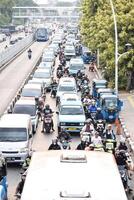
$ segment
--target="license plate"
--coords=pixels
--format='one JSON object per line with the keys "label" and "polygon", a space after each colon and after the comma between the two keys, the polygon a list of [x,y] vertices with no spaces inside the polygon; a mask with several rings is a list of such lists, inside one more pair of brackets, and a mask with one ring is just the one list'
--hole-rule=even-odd
{"label": "license plate", "polygon": [[113,116],[111,115],[110,114],[109,119],[113,119]]}
{"label": "license plate", "polygon": [[5,159],[8,161],[14,161],[16,159],[12,157],[9,157]]}
{"label": "license plate", "polygon": [[76,130],[76,128],[69,128],[67,129],[71,131]]}
{"label": "license plate", "polygon": [[106,143],[106,149],[113,149],[114,147],[113,143]]}

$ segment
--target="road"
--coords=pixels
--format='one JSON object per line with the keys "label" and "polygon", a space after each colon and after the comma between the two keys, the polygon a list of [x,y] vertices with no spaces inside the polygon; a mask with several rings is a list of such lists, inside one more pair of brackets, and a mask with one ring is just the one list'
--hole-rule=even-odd
{"label": "road", "polygon": [[[7,44],[7,48],[8,48],[13,45],[10,45],[10,38],[8,37],[7,36],[6,41],[1,42],[0,45],[0,52],[4,51]],[[15,36],[16,38],[19,37],[25,37],[25,33],[23,32],[19,33],[15,33],[11,36],[14,38]]]}
{"label": "road", "polygon": [[[34,43],[32,46],[33,56],[32,60],[28,60],[27,57],[27,53],[25,52],[21,55],[14,61],[3,71],[1,72],[0,77],[0,90],[1,96],[0,113],[3,113],[10,101],[13,97],[27,75],[30,72],[37,61],[39,56],[46,45],[45,43]],[[34,150],[38,151],[42,151],[47,150],[49,145],[50,145],[52,138],[56,136],[57,134],[57,117],[55,112],[54,114],[55,132],[49,135],[48,135],[41,133],[41,130],[42,122],[39,122],[39,124],[37,132],[34,136],[33,147]],[[9,200],[14,200],[14,194],[16,186],[20,179],[20,167],[18,166],[14,166],[14,165],[8,167],[8,179],[9,189],[8,187]],[[54,111],[56,111],[55,103],[55,99],[51,99],[50,94],[47,94],[46,101],[46,103],[49,103]],[[73,135],[71,146],[72,149],[75,149],[80,140],[79,141],[79,136],[75,135]],[[88,73],[88,71],[86,72],[89,76],[90,81],[91,80],[95,77],[96,77],[96,74],[92,72]],[[58,64],[58,60],[57,58],[56,65],[57,66]]]}

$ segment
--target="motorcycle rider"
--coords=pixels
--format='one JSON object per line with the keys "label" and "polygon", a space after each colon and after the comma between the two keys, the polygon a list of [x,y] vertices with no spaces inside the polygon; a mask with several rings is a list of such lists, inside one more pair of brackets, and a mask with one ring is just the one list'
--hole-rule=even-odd
{"label": "motorcycle rider", "polygon": [[96,116],[96,120],[104,120],[104,117],[100,107],[98,107],[97,110]]}
{"label": "motorcycle rider", "polygon": [[21,180],[18,184],[15,192],[16,195],[19,194],[21,195],[23,190],[24,185],[26,176],[23,174],[22,173]]}
{"label": "motorcycle rider", "polygon": [[103,145],[102,142],[102,138],[100,137],[98,132],[96,131],[94,136],[91,137],[91,142],[94,146]]}
{"label": "motorcycle rider", "polygon": [[80,145],[79,143],[76,149],[77,150],[85,150],[85,149],[89,144],[89,142],[84,139],[84,136],[81,140]]}
{"label": "motorcycle rider", "polygon": [[105,139],[111,139],[116,140],[116,138],[113,130],[112,129],[112,125],[110,124],[108,124],[107,128],[104,132],[104,135],[103,135]]}
{"label": "motorcycle rider", "polygon": [[89,109],[90,113],[93,112],[97,112],[97,110],[96,101],[93,99],[92,98],[91,104],[88,109]]}
{"label": "motorcycle rider", "polygon": [[[52,109],[50,108],[49,104],[46,104],[44,109],[43,110],[44,118],[48,115],[53,113]],[[51,123],[52,131],[55,131],[54,128],[53,118]],[[43,120],[42,132],[44,132],[45,125],[45,121]]]}
{"label": "motorcycle rider", "polygon": [[119,146],[117,148],[118,150],[122,150],[127,151],[128,149],[128,148],[125,142],[125,140],[126,140],[123,136],[120,141]]}
{"label": "motorcycle rider", "polygon": [[91,144],[84,149],[87,151],[94,151],[94,144],[91,143]]}
{"label": "motorcycle rider", "polygon": [[53,95],[57,95],[55,93],[55,89],[53,88],[57,88],[58,84],[56,81],[56,79],[54,79],[51,85],[51,97]]}
{"label": "motorcycle rider", "polygon": [[59,133],[57,138],[61,141],[63,140],[70,141],[71,139],[71,135],[68,133],[70,132],[68,132],[63,128],[62,127]]}
{"label": "motorcycle rider", "polygon": [[86,132],[92,135],[94,132],[94,125],[92,124],[92,120],[91,119],[87,119],[84,126],[81,131],[81,133],[80,131],[81,139],[84,133],[85,132]]}
{"label": "motorcycle rider", "polygon": [[61,148],[59,144],[58,145],[58,140],[56,139],[52,139],[52,142],[49,147],[48,150],[61,150]]}
{"label": "motorcycle rider", "polygon": [[83,74],[82,74],[81,70],[78,70],[77,74],[76,75],[76,76],[78,79],[82,79]]}
{"label": "motorcycle rider", "polygon": [[32,50],[29,48],[28,52],[27,50],[28,56],[28,58],[31,59],[32,55]]}

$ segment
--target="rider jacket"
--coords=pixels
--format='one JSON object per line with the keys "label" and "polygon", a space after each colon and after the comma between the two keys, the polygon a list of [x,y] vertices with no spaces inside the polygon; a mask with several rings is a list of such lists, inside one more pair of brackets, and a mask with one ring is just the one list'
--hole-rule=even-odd
{"label": "rider jacket", "polygon": [[93,112],[97,112],[97,107],[94,105],[90,105],[92,106],[88,106],[90,107],[88,108],[91,113]]}
{"label": "rider jacket", "polygon": [[48,149],[49,150],[61,150],[61,149],[60,145],[56,144],[51,144]]}
{"label": "rider jacket", "polygon": [[53,113],[51,109],[50,108],[48,109],[44,108],[43,112],[45,115],[50,114],[52,114]]}

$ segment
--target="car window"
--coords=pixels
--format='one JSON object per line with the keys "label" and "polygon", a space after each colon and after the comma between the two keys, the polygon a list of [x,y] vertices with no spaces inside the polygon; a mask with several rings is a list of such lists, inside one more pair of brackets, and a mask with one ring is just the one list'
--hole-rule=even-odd
{"label": "car window", "polygon": [[41,91],[40,90],[32,89],[23,89],[22,92],[21,96],[32,97],[40,97],[41,95]]}
{"label": "car window", "polygon": [[29,114],[31,116],[35,116],[36,114],[36,107],[33,105],[15,105],[13,112],[13,113],[22,114]]}
{"label": "car window", "polygon": [[59,91],[76,91],[76,88],[71,86],[60,86],[59,89]]}
{"label": "car window", "polygon": [[60,112],[61,115],[83,115],[84,113],[83,114],[83,110],[82,106],[62,106]]}

